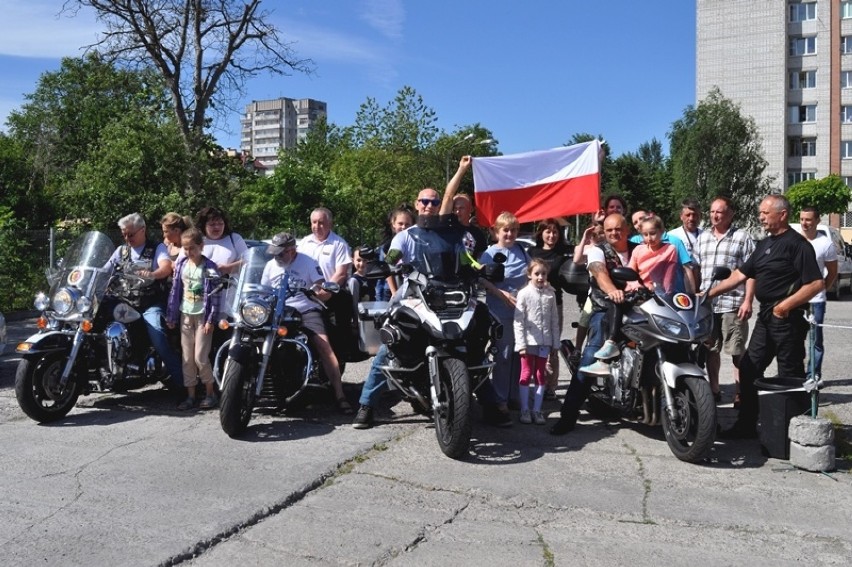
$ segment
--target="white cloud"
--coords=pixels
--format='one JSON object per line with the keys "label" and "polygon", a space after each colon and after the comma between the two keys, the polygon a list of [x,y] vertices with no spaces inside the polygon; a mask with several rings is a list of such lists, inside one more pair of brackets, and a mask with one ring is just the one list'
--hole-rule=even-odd
{"label": "white cloud", "polygon": [[0,0],[0,12],[3,16],[0,20],[0,55],[43,58],[59,58],[67,56],[78,56],[82,54],[81,48],[97,41],[101,28],[90,13],[80,11],[75,15],[71,12],[60,14],[62,1],[34,0],[25,1],[15,0]]}
{"label": "white cloud", "polygon": [[402,37],[403,26],[405,19],[405,10],[401,0],[366,0],[363,5],[363,10],[360,16],[366,22],[385,36],[391,39],[398,39]]}

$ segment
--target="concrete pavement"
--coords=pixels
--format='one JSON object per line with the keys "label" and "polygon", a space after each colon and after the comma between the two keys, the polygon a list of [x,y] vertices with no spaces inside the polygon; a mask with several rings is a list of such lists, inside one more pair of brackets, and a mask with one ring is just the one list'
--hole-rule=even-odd
{"label": "concrete pavement", "polygon": [[[475,425],[472,452],[467,461],[453,461],[440,454],[431,426],[401,402],[378,428],[358,432],[326,405],[288,416],[257,413],[244,440],[230,440],[219,428],[217,412],[185,414],[174,410],[172,401],[157,388],[125,395],[102,395],[85,398],[65,421],[42,427],[22,416],[11,389],[15,355],[7,354],[0,359],[0,525],[0,564],[7,565],[360,565],[660,565],[785,565],[807,561],[823,565],[848,565],[852,552],[852,480],[848,458],[830,475],[799,472],[780,460],[763,458],[757,441],[718,442],[709,461],[699,466],[678,462],[670,453],[660,430],[630,423],[602,423],[585,417],[574,433],[555,439],[541,426],[515,424],[509,431]],[[819,412],[852,425],[852,350],[848,349],[852,331],[827,331],[826,387]],[[852,327],[852,301],[829,302],[828,322]],[[347,391],[353,402],[368,365],[362,362],[346,370]],[[729,404],[720,408],[720,420],[728,424],[734,415]],[[723,375],[728,403],[733,392],[729,372]],[[559,406],[551,402],[546,408],[553,417]]]}

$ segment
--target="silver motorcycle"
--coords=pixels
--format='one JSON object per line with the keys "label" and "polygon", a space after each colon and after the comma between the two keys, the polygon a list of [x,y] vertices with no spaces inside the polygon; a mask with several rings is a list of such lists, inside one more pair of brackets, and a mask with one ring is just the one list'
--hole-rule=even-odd
{"label": "silver motorcycle", "polygon": [[[625,292],[626,311],[618,340],[621,348],[620,356],[611,362],[609,375],[595,376],[587,406],[590,412],[601,417],[616,415],[632,417],[644,409],[643,413],[651,415],[650,422],[656,423],[657,408],[661,409],[661,422],[669,448],[678,459],[688,462],[699,462],[707,456],[715,441],[717,426],[716,408],[706,371],[699,359],[703,344],[712,334],[714,317],[711,302],[706,296],[674,292],[651,291],[644,286],[636,290]],[[625,282],[638,280],[638,274],[630,268],[619,267],[610,271],[613,281]],[[731,275],[728,268],[715,268],[712,281],[719,281]],[[570,342],[563,340],[560,349],[567,365],[572,349]],[[643,409],[643,397],[647,405]]]}

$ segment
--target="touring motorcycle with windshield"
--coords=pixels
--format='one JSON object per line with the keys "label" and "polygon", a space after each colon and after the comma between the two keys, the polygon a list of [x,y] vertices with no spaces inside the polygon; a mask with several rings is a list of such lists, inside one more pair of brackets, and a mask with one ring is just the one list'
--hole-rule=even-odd
{"label": "touring motorcycle with windshield", "polygon": [[[220,405],[220,421],[222,429],[231,437],[237,437],[245,432],[259,397],[269,395],[275,400],[278,408],[283,409],[296,405],[310,390],[323,391],[328,390],[328,381],[323,372],[317,355],[309,343],[309,331],[303,327],[301,314],[296,308],[286,304],[287,299],[301,293],[316,303],[317,308],[325,308],[303,281],[298,280],[286,271],[274,281],[264,282],[262,277],[266,264],[273,258],[264,247],[253,247],[244,254],[237,280],[228,289],[225,300],[220,304],[222,319],[220,327],[232,329],[232,337],[220,347],[215,358],[214,373],[221,392]],[[326,282],[321,288],[332,293],[339,291],[338,283]]]}
{"label": "touring motorcycle with windshield", "polygon": [[74,406],[79,396],[95,392],[124,391],[164,380],[167,376],[161,361],[150,344],[140,310],[139,298],[144,287],[154,285],[154,280],[137,275],[149,266],[128,264],[126,268],[117,268],[109,260],[116,247],[105,234],[93,231],[82,235],[71,243],[57,269],[48,270],[49,294],[37,293],[34,306],[42,313],[38,320],[39,331],[18,345],[17,351],[22,357],[17,369],[15,387],[16,397],[20,407],[29,417],[39,422],[50,422],[64,417]]}
{"label": "touring motorcycle with windshield", "polygon": [[[668,293],[643,287],[625,293],[625,302],[631,307],[626,309],[620,334],[621,356],[611,362],[609,375],[595,376],[587,404],[590,412],[603,417],[611,415],[634,416],[642,409],[642,388],[649,392],[656,391],[661,403],[661,423],[669,448],[678,459],[688,462],[698,462],[705,458],[714,444],[717,426],[716,406],[705,369],[699,361],[702,344],[710,338],[713,327],[713,312],[710,298],[703,296],[678,292]],[[618,267],[610,271],[613,281],[625,282],[638,280],[638,274],[630,268]],[[730,276],[730,269],[716,267],[712,280],[716,282]],[[567,365],[572,349],[570,341],[563,340],[560,349]]]}

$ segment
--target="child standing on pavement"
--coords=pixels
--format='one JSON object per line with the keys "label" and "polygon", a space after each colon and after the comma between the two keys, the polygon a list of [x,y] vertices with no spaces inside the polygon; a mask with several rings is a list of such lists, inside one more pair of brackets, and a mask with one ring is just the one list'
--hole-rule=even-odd
{"label": "child standing on pavement", "polygon": [[216,264],[202,254],[203,244],[203,237],[199,229],[191,228],[182,233],[181,242],[184,254],[176,263],[172,288],[169,296],[167,312],[167,326],[174,329],[179,320],[181,324],[181,338],[183,379],[188,395],[187,399],[179,404],[178,409],[189,410],[195,406],[195,391],[199,375],[207,393],[199,406],[202,410],[216,407],[218,400],[215,392],[213,374],[209,356],[212,344],[214,323],[218,312],[218,293],[212,293],[216,281],[207,277],[211,273],[218,274]]}
{"label": "child standing on pavement", "polygon": [[[554,291],[548,283],[549,265],[543,259],[533,258],[526,269],[528,284],[518,292],[514,317],[514,330],[515,348],[521,358],[521,365],[519,385],[520,403],[520,422],[527,424],[534,422],[538,425],[543,425],[546,421],[541,411],[546,385],[546,369],[548,356],[558,348],[561,333],[558,310]],[[529,390],[535,388],[534,400],[532,413],[529,408]]]}

